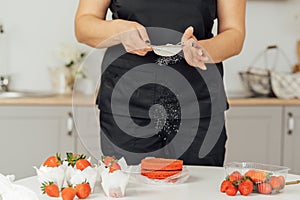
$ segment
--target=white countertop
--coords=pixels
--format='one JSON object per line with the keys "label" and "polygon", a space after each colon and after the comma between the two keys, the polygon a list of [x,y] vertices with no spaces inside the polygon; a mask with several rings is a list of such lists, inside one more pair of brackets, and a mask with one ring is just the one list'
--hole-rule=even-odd
{"label": "white countertop", "polygon": [[[234,197],[231,197],[219,191],[220,185],[225,177],[225,170],[220,167],[211,167],[189,166],[186,168],[189,170],[190,176],[187,182],[181,184],[161,186],[153,185],[147,185],[143,183],[139,183],[132,179],[129,184],[126,191],[126,197],[120,198],[123,200],[162,200],[166,199],[175,200],[225,200],[237,199],[262,200],[268,199],[277,200],[295,200],[300,198],[300,184],[296,185],[290,185],[286,186],[283,192],[273,195],[265,195],[253,193],[248,196],[243,196],[239,194]],[[38,195],[39,199],[43,200],[62,199],[60,198],[51,198],[41,194],[40,187],[36,177],[31,177],[16,181],[16,183],[32,189]],[[95,188],[95,193],[90,195],[88,199],[99,200],[108,199],[112,200],[113,198],[106,197],[99,185]],[[297,180],[300,179],[300,175],[294,175],[288,174],[287,181]]]}

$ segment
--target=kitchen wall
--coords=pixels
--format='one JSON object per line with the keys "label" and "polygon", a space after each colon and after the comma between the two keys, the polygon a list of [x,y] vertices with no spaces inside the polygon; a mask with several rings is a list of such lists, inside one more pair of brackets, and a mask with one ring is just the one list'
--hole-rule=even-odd
{"label": "kitchen wall", "polygon": [[[4,25],[5,31],[5,35],[0,35],[0,63],[6,63],[0,67],[0,73],[7,72],[12,74],[14,83],[13,88],[20,89],[49,90],[51,87],[48,74],[48,68],[58,66],[61,62],[56,53],[63,43],[76,43],[73,31],[73,20],[78,1],[74,0],[51,0],[46,1],[36,0],[28,0],[24,1],[12,0],[0,0],[0,20]],[[295,47],[297,39],[300,39],[300,16],[297,20],[295,15],[300,15],[300,0],[247,0],[247,36],[242,54],[225,61],[225,81],[228,93],[244,91],[238,76],[238,72],[245,69],[257,54],[261,51],[268,45],[277,44],[288,56],[294,64],[297,60]],[[290,68],[281,60],[277,69],[286,70]],[[261,65],[260,61],[257,65]]]}
{"label": "kitchen wall", "polygon": [[[239,79],[238,72],[247,68],[258,53],[265,49],[266,46],[276,44],[281,48],[288,57],[290,61],[294,64],[297,62],[296,49],[296,41],[300,39],[300,0],[247,0],[247,30],[246,34],[247,34],[243,50],[239,55],[230,59],[225,62],[225,83],[229,94],[243,91],[243,87]],[[291,67],[287,63],[281,55],[278,60],[277,69],[285,71],[289,71]],[[268,55],[270,65],[274,59],[275,52],[270,51]],[[263,66],[263,59],[260,59],[255,66]]]}
{"label": "kitchen wall", "polygon": [[19,89],[24,89],[47,90],[51,88],[48,73],[48,68],[57,66],[62,63],[56,53],[63,43],[75,43],[75,37],[73,31],[73,20],[78,1],[74,0],[28,0],[24,1],[14,0],[0,0],[0,20],[3,24],[5,29],[5,39],[0,34],[1,39],[0,48],[3,44],[7,50],[4,55],[0,54],[0,59],[7,57],[8,66],[0,66],[0,68],[5,68],[8,72],[12,74],[13,80],[13,87]]}

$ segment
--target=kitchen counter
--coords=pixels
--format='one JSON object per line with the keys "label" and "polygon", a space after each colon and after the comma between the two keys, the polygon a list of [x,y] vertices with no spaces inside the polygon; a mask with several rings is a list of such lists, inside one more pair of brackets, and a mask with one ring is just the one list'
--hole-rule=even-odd
{"label": "kitchen counter", "polygon": [[[23,105],[34,106],[71,106],[73,102],[75,105],[86,106],[91,106],[95,105],[95,97],[92,95],[75,94],[77,96],[72,98],[72,94],[59,94],[54,96],[48,97],[37,97],[15,98],[0,98],[0,106],[5,105],[20,105],[25,106]],[[266,98],[229,98],[228,101],[231,106],[300,106],[300,99],[292,99],[286,100],[288,99]]]}
{"label": "kitchen counter", "polygon": [[228,101],[231,106],[300,106],[300,99],[287,99],[269,98],[229,98]]}
{"label": "kitchen counter", "polygon": [[[151,185],[142,183],[136,179],[131,179],[126,190],[126,196],[120,199],[129,200],[151,200],[155,199],[159,200],[166,199],[178,200],[187,199],[193,200],[194,199],[220,199],[224,200],[239,199],[248,199],[259,200],[263,199],[284,200],[299,199],[300,193],[300,185],[289,185],[280,193],[272,195],[265,195],[253,193],[248,196],[243,196],[239,194],[233,197],[229,196],[219,191],[220,185],[225,176],[225,172],[224,168],[218,167],[190,166],[187,166],[190,176],[187,182],[180,184],[160,186],[162,185]],[[36,176],[17,181],[16,183],[27,187],[33,190],[37,194],[39,199],[44,200],[54,199],[41,194],[40,186]],[[95,189],[95,193],[90,195],[89,199],[99,200],[106,199],[114,199],[105,196],[99,182]],[[287,181],[297,180],[300,179],[300,175],[294,175],[288,174]]]}
{"label": "kitchen counter", "polygon": [[72,94],[58,94],[53,96],[47,97],[37,97],[7,98],[0,98],[0,106],[6,105],[10,106],[13,105],[18,106],[18,105],[22,106],[26,105],[31,106],[71,106],[73,103],[77,105],[84,106],[90,106],[95,105],[95,98],[93,95],[89,95],[77,94],[73,98]]}

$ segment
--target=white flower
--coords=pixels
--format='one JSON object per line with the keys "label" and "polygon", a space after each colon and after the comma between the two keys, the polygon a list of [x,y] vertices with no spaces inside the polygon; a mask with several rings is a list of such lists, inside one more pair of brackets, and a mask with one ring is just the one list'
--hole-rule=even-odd
{"label": "white flower", "polygon": [[85,58],[86,53],[80,49],[79,48],[77,45],[73,44],[64,44],[63,43],[62,48],[58,53],[59,58],[63,61],[64,66],[70,69],[73,79],[78,75],[83,78],[86,78],[85,70],[82,66],[83,59]]}
{"label": "white flower", "polygon": [[76,64],[78,64],[78,65],[82,62],[85,55],[85,52],[81,51],[76,45],[72,44],[64,44],[62,49],[58,54],[60,58],[61,58],[64,63],[66,67],[71,67]]}

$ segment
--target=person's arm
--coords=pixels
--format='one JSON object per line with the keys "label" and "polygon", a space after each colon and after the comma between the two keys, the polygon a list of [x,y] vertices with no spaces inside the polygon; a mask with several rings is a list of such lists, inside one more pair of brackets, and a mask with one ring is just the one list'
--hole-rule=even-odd
{"label": "person's arm", "polygon": [[[191,27],[187,28],[183,36],[182,43],[186,44],[183,49],[185,58],[188,64],[195,67],[199,67],[206,70],[205,63],[217,63],[223,61],[228,58],[240,53],[242,49],[245,37],[245,18],[246,0],[218,0],[218,4],[217,8],[218,12],[218,34],[214,37],[209,39],[203,40],[197,40],[193,34],[193,30]],[[191,45],[192,43],[196,43],[196,45]]]}
{"label": "person's arm", "polygon": [[75,34],[78,41],[86,44],[93,47],[100,47],[98,48],[109,47],[118,44],[122,43],[125,48],[128,52],[133,53],[140,55],[144,55],[151,50],[148,45],[145,41],[149,40],[146,30],[143,26],[136,22],[128,21],[119,19],[115,20],[105,20],[106,14],[109,7],[110,0],[80,0],[77,12],[75,18]]}
{"label": "person's arm", "polygon": [[207,40],[203,40],[199,41],[200,45],[207,51],[213,62],[219,62],[223,61],[228,58],[240,53],[242,49],[245,37],[245,20],[246,0],[217,0],[218,4],[217,8],[218,12],[218,35],[212,38]]}

